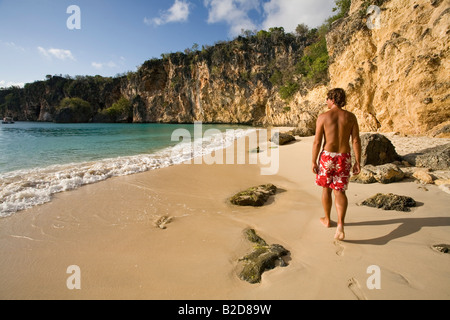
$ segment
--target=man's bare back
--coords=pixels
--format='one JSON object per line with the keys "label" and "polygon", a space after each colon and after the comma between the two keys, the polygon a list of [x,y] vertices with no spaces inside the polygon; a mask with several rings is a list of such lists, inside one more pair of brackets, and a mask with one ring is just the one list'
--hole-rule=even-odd
{"label": "man's bare back", "polygon": [[357,119],[354,114],[336,106],[331,100],[328,100],[329,111],[319,116],[316,125],[316,133],[313,148],[313,172],[317,173],[318,167],[317,160],[321,150],[322,141],[324,141],[322,149],[329,152],[346,154],[351,152],[350,141],[351,138],[356,160],[355,166],[353,169],[353,174],[359,174],[360,170],[361,150],[361,143],[359,133],[359,127]]}
{"label": "man's bare back", "polygon": [[350,142],[350,136],[359,136],[358,126],[356,117],[353,113],[337,108],[332,108],[332,109],[319,117],[318,125],[323,127],[324,143],[323,149],[329,152],[344,153],[351,153]]}

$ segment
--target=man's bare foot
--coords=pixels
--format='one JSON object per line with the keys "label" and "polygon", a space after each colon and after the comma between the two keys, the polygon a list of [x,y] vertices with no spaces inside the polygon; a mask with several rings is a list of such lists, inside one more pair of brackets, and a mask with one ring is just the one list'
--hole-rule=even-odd
{"label": "man's bare foot", "polygon": [[338,225],[336,232],[335,237],[336,240],[343,241],[345,238],[344,227],[342,225]]}
{"label": "man's bare foot", "polygon": [[325,217],[321,217],[323,218],[320,218],[320,222],[327,228],[330,228],[331,225],[330,220]]}

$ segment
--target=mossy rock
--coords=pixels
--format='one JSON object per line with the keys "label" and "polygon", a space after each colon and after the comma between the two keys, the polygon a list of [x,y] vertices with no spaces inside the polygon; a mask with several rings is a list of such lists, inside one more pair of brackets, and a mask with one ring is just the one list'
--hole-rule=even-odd
{"label": "mossy rock", "polygon": [[273,269],[278,265],[282,267],[287,266],[287,263],[281,258],[291,253],[279,244],[268,245],[265,240],[259,237],[253,229],[246,229],[245,234],[248,240],[255,244],[254,250],[249,254],[238,260],[244,264],[239,275],[239,278],[252,284],[260,283],[263,272],[267,270]]}
{"label": "mossy rock", "polygon": [[368,199],[364,200],[361,204],[366,206],[383,209],[384,210],[393,210],[407,212],[411,211],[410,207],[416,207],[416,201],[410,197],[397,195],[391,193],[389,194],[383,194],[379,193],[374,196]]}
{"label": "mossy rock", "polygon": [[252,187],[244,191],[238,193],[232,197],[231,196],[230,202],[235,205],[244,206],[251,206],[258,207],[262,206],[266,203],[270,196],[275,194],[277,191],[277,187],[272,184],[268,184],[262,185],[256,187]]}

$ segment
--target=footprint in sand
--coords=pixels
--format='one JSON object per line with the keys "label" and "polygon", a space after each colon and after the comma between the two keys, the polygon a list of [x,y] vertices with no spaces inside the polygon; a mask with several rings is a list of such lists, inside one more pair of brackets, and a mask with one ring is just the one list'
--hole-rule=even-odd
{"label": "footprint in sand", "polygon": [[343,256],[343,252],[345,248],[341,243],[339,240],[336,240],[335,239],[334,244],[336,248],[336,254],[339,256]]}
{"label": "footprint in sand", "polygon": [[355,278],[352,278],[348,280],[348,287],[356,297],[359,300],[367,300],[358,282]]}

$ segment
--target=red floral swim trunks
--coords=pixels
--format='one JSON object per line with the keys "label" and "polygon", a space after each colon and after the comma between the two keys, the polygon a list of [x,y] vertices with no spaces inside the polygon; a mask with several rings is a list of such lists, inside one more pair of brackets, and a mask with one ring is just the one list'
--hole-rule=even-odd
{"label": "red floral swim trunks", "polygon": [[322,151],[320,158],[320,168],[316,178],[316,185],[323,187],[327,187],[339,191],[346,191],[348,188],[350,173],[352,166],[352,159],[350,153],[333,153],[326,151]]}

